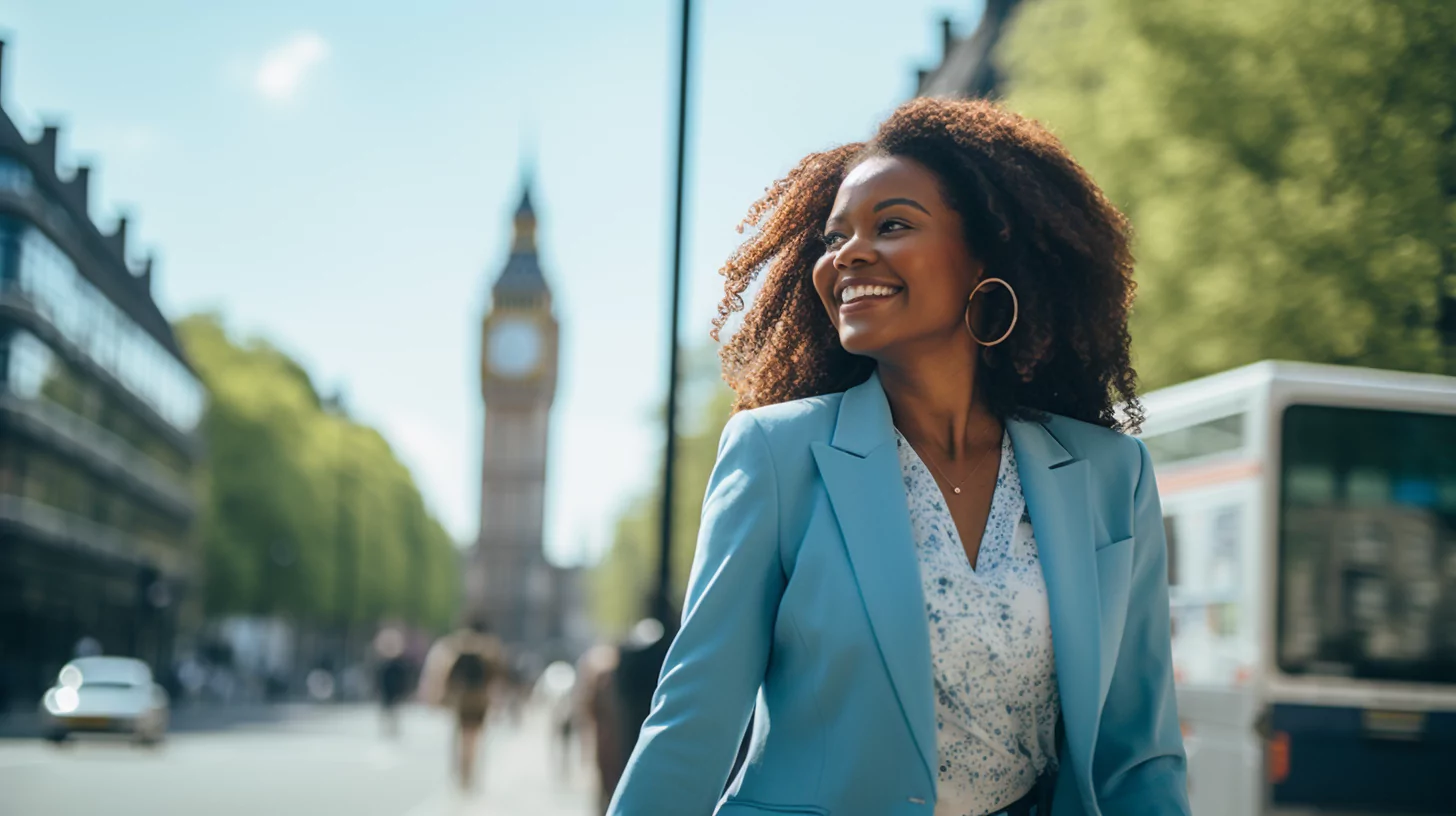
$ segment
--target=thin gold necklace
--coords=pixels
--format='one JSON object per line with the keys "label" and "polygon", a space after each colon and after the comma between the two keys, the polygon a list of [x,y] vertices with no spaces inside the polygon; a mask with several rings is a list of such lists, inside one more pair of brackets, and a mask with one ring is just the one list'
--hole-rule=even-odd
{"label": "thin gold necklace", "polygon": [[919,450],[897,427],[896,430],[922,461],[929,465],[934,471],[952,487],[954,494],[962,494],[961,486],[973,478],[988,459],[992,451],[997,450],[1001,447],[999,442],[992,445],[982,455],[975,466],[965,478],[958,484],[954,482],[942,471],[936,466],[932,459],[920,454]]}

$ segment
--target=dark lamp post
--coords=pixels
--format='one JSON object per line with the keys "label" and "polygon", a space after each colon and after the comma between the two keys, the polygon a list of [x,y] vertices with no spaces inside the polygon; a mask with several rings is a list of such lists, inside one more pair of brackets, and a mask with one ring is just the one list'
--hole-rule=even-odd
{"label": "dark lamp post", "polygon": [[666,626],[671,626],[674,605],[671,595],[671,547],[674,512],[675,461],[677,446],[677,413],[680,372],[679,359],[679,323],[683,246],[685,181],[689,87],[691,0],[683,0],[681,10],[678,114],[671,284],[669,303],[668,365],[669,369],[659,539],[660,548],[657,577],[651,613]]}

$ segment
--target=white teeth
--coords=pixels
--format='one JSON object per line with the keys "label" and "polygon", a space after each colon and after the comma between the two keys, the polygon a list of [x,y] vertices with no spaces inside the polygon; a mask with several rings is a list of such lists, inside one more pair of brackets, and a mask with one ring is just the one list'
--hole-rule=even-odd
{"label": "white teeth", "polygon": [[887,296],[895,293],[900,290],[896,287],[877,285],[859,285],[847,287],[841,294],[841,304],[848,304],[863,297]]}

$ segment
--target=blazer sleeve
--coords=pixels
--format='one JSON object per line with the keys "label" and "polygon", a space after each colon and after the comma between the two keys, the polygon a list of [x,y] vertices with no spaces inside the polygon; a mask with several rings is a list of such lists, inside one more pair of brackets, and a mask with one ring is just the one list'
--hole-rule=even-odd
{"label": "blazer sleeve", "polygon": [[694,562],[685,599],[680,631],[669,649],[648,716],[608,810],[609,816],[706,816],[712,813],[723,791],[766,669],[777,608],[786,580],[779,556],[777,480],[764,431],[750,412],[736,414],[725,427],[704,500]]}
{"label": "blazer sleeve", "polygon": [[1101,813],[1122,816],[1188,814],[1186,760],[1177,711],[1172,668],[1166,540],[1153,468],[1145,444],[1133,437],[1142,463],[1134,496],[1134,560],[1126,623],[1104,708],[1094,755],[1093,781]]}

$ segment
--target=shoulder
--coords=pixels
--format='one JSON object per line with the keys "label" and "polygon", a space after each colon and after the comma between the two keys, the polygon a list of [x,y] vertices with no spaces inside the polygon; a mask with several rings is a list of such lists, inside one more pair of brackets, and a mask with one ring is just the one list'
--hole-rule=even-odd
{"label": "shoulder", "polygon": [[775,453],[786,453],[795,448],[807,448],[809,443],[815,441],[826,441],[831,438],[843,393],[834,393],[764,406],[739,412],[732,417],[725,427],[720,445],[720,452],[730,444],[742,441],[745,436],[758,433],[769,449]]}
{"label": "shoulder", "polygon": [[[1147,508],[1157,506],[1157,490],[1155,477],[1146,447],[1140,439],[1108,428],[1058,415],[1050,415],[1045,423],[1048,431],[1075,459],[1087,462],[1089,469],[1088,496],[1105,528],[1101,532],[1106,540],[1116,541],[1135,534],[1136,518]],[[1153,539],[1144,537],[1149,544]]]}
{"label": "shoulder", "polygon": [[834,393],[746,410],[735,414],[725,426],[719,446],[715,471],[724,474],[739,471],[753,475],[768,475],[780,502],[790,506],[798,506],[803,496],[811,489],[818,472],[813,452],[815,442],[828,443],[833,437],[843,393]]}
{"label": "shoulder", "polygon": [[1074,458],[1087,460],[1099,479],[1117,484],[1138,485],[1145,463],[1145,447],[1139,439],[1119,431],[1057,414],[1047,414],[1046,428]]}

